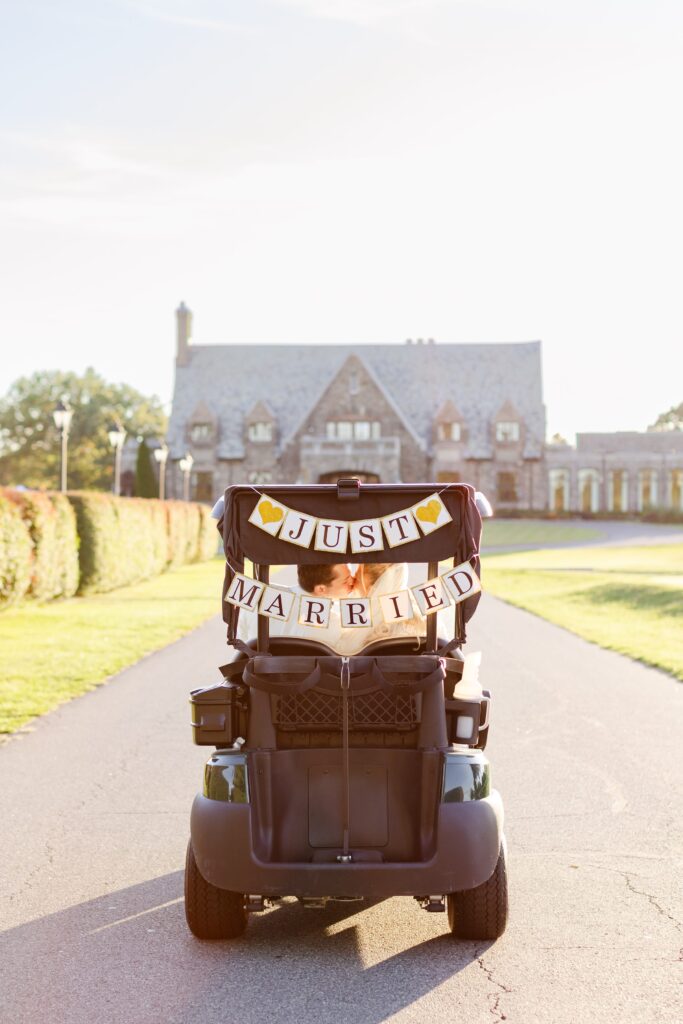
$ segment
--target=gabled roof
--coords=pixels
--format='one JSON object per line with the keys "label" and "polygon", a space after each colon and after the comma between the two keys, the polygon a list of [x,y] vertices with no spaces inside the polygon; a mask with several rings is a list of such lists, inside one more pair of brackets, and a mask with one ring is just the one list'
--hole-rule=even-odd
{"label": "gabled roof", "polygon": [[508,421],[517,421],[520,415],[514,404],[510,400],[506,400],[498,411],[494,420],[495,422]]}
{"label": "gabled roof", "polygon": [[435,422],[444,424],[462,422],[464,418],[449,397],[442,405],[439,409],[435,417]]}
{"label": "gabled roof", "polygon": [[465,457],[486,458],[493,456],[488,427],[506,400],[512,401],[526,427],[525,454],[540,453],[545,434],[545,416],[542,397],[540,342],[503,344],[363,345],[191,345],[187,365],[176,367],[175,389],[168,438],[172,458],[181,458],[185,451],[184,428],[200,396],[220,420],[219,458],[236,459],[244,457],[243,434],[244,420],[259,400],[267,400],[277,420],[283,439],[290,436],[350,355],[357,355],[426,450],[431,447],[434,412],[449,399],[456,403],[469,430]]}
{"label": "gabled roof", "polygon": [[216,416],[207,405],[205,401],[200,400],[192,412],[188,420],[191,423],[214,423],[216,420]]}
{"label": "gabled roof", "polygon": [[265,401],[259,399],[251,409],[250,409],[245,418],[248,423],[263,422],[276,422],[277,418],[269,404]]}

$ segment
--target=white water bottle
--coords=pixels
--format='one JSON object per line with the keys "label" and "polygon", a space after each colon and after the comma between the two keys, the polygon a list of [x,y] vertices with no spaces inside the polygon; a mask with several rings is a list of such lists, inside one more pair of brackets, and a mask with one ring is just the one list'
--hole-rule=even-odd
{"label": "white water bottle", "polygon": [[457,699],[472,702],[472,716],[459,714],[456,727],[456,740],[466,740],[471,736],[474,730],[475,721],[478,721],[480,713],[480,704],[483,693],[479,678],[479,670],[482,656],[481,652],[473,652],[466,655],[464,659],[463,670],[461,678],[455,686],[453,692],[453,697]]}

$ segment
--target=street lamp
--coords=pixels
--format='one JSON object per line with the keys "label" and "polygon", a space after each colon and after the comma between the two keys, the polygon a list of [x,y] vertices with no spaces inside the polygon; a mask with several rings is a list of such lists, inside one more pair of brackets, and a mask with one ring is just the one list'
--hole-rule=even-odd
{"label": "street lamp", "polygon": [[114,495],[120,495],[121,461],[122,450],[124,442],[127,433],[119,423],[113,423],[108,432],[109,441],[115,452]]}
{"label": "street lamp", "polygon": [[159,499],[164,501],[165,495],[165,477],[166,467],[169,451],[168,446],[164,443],[159,447],[153,450],[155,459],[159,465]]}
{"label": "street lamp", "polygon": [[183,485],[183,497],[185,501],[188,501],[190,496],[190,476],[192,467],[194,460],[191,454],[187,453],[185,457],[179,461],[179,467],[184,476]]}
{"label": "street lamp", "polygon": [[61,453],[60,476],[60,490],[65,493],[67,486],[67,447],[69,431],[73,412],[68,403],[60,400],[53,413],[53,417],[56,428],[61,432]]}

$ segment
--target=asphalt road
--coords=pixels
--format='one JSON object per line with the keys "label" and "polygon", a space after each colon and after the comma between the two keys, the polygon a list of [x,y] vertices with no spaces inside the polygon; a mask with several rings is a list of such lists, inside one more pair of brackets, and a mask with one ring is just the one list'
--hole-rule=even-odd
{"label": "asphalt road", "polygon": [[0,1018],[4,1024],[49,1020],[55,1024],[179,1024],[397,1022],[600,1024],[679,1024],[683,909],[680,904],[682,687],[671,678],[592,645],[487,596],[481,605],[468,648],[484,650],[483,678],[495,695],[489,754],[506,805],[512,916],[505,936],[496,943],[456,943],[447,935],[445,915],[423,913],[410,898],[308,911],[291,901],[251,920],[246,937],[233,943],[200,943],[187,932],[182,907],[182,872],[190,805],[206,752],[191,745],[186,699],[189,688],[213,680],[224,651],[222,625],[216,620],[37,723],[34,731],[0,747]]}

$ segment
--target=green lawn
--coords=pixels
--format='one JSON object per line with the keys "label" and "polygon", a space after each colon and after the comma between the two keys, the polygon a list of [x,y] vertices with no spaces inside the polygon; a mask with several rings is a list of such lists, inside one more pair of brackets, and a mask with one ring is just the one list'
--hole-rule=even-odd
{"label": "green lawn", "polygon": [[26,604],[0,614],[0,733],[12,732],[33,718],[80,694],[95,688],[112,675],[180,637],[220,611],[220,599],[224,562],[218,558],[212,561],[183,567],[150,580],[106,594],[36,605]]}
{"label": "green lawn", "polygon": [[583,542],[602,539],[604,532],[597,526],[590,526],[560,521],[524,519],[493,519],[484,519],[483,526],[483,549],[512,546],[545,544],[549,546],[560,543]]}
{"label": "green lawn", "polygon": [[486,590],[512,604],[534,613],[606,648],[614,650],[664,670],[683,680],[683,545],[673,545],[573,548],[487,556],[484,560],[483,585]]}

